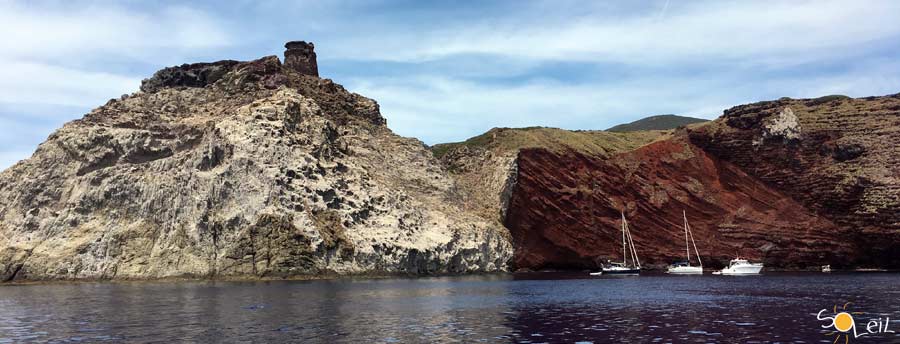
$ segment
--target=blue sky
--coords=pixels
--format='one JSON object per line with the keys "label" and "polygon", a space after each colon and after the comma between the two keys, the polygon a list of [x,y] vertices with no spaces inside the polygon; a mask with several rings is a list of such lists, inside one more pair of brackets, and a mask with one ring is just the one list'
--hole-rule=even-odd
{"label": "blue sky", "polygon": [[900,93],[900,1],[626,1],[604,2],[533,1],[467,2],[387,1],[264,1],[200,2],[0,1],[0,169],[28,157],[53,130],[113,98],[136,91],[141,80],[164,66],[224,59],[248,59],[281,54],[286,40],[315,41],[321,75],[378,101],[391,129],[401,135],[416,137],[429,144],[463,140],[494,127],[549,126],[571,129],[602,129],[650,115],[672,113],[713,119],[729,106],[780,97],[814,97],[830,94],[862,96]]}

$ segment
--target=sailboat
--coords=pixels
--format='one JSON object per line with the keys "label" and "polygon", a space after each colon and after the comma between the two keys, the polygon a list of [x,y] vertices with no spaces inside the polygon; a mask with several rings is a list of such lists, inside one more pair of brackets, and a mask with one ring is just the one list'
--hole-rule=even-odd
{"label": "sailboat", "polygon": [[[686,213],[683,209],[684,226],[686,249],[686,261],[674,263],[668,267],[667,273],[674,274],[703,274],[703,269],[702,262],[691,232],[686,216]],[[692,243],[699,266],[692,266],[690,262],[690,249]]]}
{"label": "sailboat", "polygon": [[[623,252],[623,260],[621,263],[617,262],[609,262],[608,266],[603,267],[601,270],[604,275],[610,274],[617,275],[636,275],[640,273],[641,266],[630,232],[628,225],[623,212],[622,217]],[[628,264],[629,255],[631,258],[631,265]]]}

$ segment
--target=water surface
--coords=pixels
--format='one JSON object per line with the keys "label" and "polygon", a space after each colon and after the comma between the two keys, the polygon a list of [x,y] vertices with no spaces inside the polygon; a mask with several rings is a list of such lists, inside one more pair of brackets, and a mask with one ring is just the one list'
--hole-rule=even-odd
{"label": "water surface", "polygon": [[[848,306],[858,322],[878,317],[891,317],[890,330],[900,331],[900,274],[770,274],[759,276],[687,276],[645,275],[638,277],[590,277],[580,273],[538,273],[530,274],[402,279],[254,282],[168,282],[90,283],[0,286],[0,342],[191,342],[208,343],[231,342],[383,342],[498,342],[502,343],[611,342],[636,343],[783,342],[832,343],[835,337],[815,319],[819,309]],[[900,342],[898,334],[876,334],[849,342]]]}

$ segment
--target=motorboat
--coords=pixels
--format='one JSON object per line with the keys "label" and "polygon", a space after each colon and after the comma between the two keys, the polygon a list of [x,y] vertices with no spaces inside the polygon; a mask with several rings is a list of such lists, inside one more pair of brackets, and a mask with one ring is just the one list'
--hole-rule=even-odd
{"label": "motorboat", "polygon": [[[686,261],[674,263],[667,268],[667,273],[672,274],[703,274],[703,269],[702,262],[693,237],[686,215],[686,211],[683,211],[684,227],[686,250]],[[697,266],[692,266],[690,262],[691,260],[691,244],[693,244],[694,251],[699,265]]]}
{"label": "motorboat", "polygon": [[752,275],[759,274],[763,267],[763,263],[750,263],[747,259],[737,258],[730,261],[728,267],[713,273],[720,275]]}
{"label": "motorboat", "polygon": [[821,267],[821,271],[824,273],[828,273],[832,272],[831,266],[829,265],[825,265]]}

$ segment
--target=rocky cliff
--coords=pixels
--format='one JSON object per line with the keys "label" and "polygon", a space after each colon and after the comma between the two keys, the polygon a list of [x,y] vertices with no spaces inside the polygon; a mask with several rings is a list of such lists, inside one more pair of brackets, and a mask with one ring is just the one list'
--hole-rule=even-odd
{"label": "rocky cliff", "polygon": [[629,221],[634,242],[644,265],[659,268],[671,262],[684,259],[685,251],[681,211],[686,211],[698,246],[707,266],[718,266],[737,255],[763,261],[771,267],[809,267],[838,261],[839,257],[855,253],[851,244],[840,240],[847,231],[814,214],[777,190],[748,175],[735,165],[721,161],[679,137],[655,143],[606,159],[573,152],[558,154],[539,149],[522,151],[519,155],[517,183],[504,221],[513,235],[516,249],[515,266],[522,268],[592,268],[607,259],[622,260],[620,214],[623,210]]}
{"label": "rocky cliff", "polygon": [[444,273],[498,271],[505,269],[512,254],[508,233],[496,221],[468,213],[456,201],[462,192],[420,141],[395,135],[387,127],[375,101],[349,92],[331,80],[319,78],[312,43],[288,42],[284,65],[274,55],[250,62],[228,61],[192,64],[163,69],[143,82],[140,92],[111,101],[53,133],[31,157],[0,173],[0,280],[161,278],[182,276],[225,277],[284,277],[331,273]]}
{"label": "rocky cliff", "polygon": [[[772,268],[811,268],[830,263],[837,267],[900,267],[900,175],[897,158],[900,151],[900,96],[853,99],[835,96],[802,100],[786,99],[734,107],[714,121],[643,140],[634,137],[641,132],[623,133],[633,144],[614,149],[588,149],[578,140],[557,140],[555,144],[520,144],[521,140],[499,137],[503,142],[491,146],[512,148],[505,150],[509,163],[491,165],[481,151],[464,144],[433,148],[464,186],[474,188],[466,194],[482,194],[482,200],[492,200],[499,211],[494,212],[511,232],[515,249],[514,267],[522,269],[565,268],[593,268],[606,259],[621,260],[620,211],[629,218],[635,243],[645,265],[658,267],[683,258],[682,210],[686,212],[707,266],[720,266],[737,255],[762,261]],[[486,171],[499,168],[510,177],[490,183],[504,186],[503,193],[468,180],[481,180]]]}
{"label": "rocky cliff", "polygon": [[274,55],[256,60],[187,64],[160,70],[144,81],[137,93],[113,100],[53,133],[29,158],[0,173],[0,280],[87,279],[132,279],[178,277],[274,278],[335,274],[416,274],[502,271],[508,269],[593,268],[606,259],[621,260],[620,212],[629,218],[636,247],[645,265],[655,268],[683,258],[682,210],[688,215],[705,265],[718,266],[739,254],[778,268],[807,268],[827,264],[837,267],[900,267],[900,95],[854,99],[838,96],[799,100],[785,99],[733,107],[715,121],[672,130],[623,132],[573,131],[549,128],[495,129],[463,142],[426,147],[420,141],[395,135],[387,127],[376,102],[320,77],[312,43],[288,42],[283,63]]}
{"label": "rocky cliff", "polygon": [[739,106],[726,110],[721,118],[707,126],[689,132],[690,141],[716,157],[734,164],[749,174],[782,192],[822,218],[826,219],[847,230],[847,235],[832,240],[853,243],[857,249],[855,255],[843,257],[842,262],[863,266],[900,267],[900,93],[889,96],[853,99],[845,96],[830,96],[814,99],[784,99]]}
{"label": "rocky cliff", "polygon": [[667,131],[647,131],[632,133],[614,133],[602,131],[571,131],[554,128],[532,127],[530,128],[494,128],[486,133],[462,142],[435,145],[432,150],[456,181],[461,191],[460,201],[467,210],[485,218],[493,219],[500,225],[504,220],[512,193],[516,188],[516,181],[518,173],[518,156],[523,149],[544,149],[551,152],[577,151],[591,156],[606,157],[616,153],[631,150],[668,135]]}

